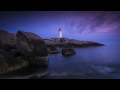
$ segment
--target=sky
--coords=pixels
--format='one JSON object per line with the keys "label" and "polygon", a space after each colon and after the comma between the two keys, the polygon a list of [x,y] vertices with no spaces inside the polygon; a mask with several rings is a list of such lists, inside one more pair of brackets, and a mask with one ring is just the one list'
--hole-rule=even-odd
{"label": "sky", "polygon": [[80,40],[93,41],[101,43],[108,45],[120,45],[120,11],[0,11],[0,29],[5,30],[6,30],[12,33],[16,33],[18,30],[22,30],[28,32],[32,32],[40,36],[44,39],[49,38],[58,37],[58,29],[61,28],[62,28],[62,33],[64,38],[67,38]]}

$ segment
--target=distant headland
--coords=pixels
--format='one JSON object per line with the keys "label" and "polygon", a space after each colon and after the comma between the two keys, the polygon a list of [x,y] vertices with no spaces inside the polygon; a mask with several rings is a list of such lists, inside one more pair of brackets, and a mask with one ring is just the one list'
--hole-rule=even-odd
{"label": "distant headland", "polygon": [[49,39],[43,39],[48,46],[50,45],[54,45],[55,47],[59,47],[72,48],[81,47],[94,46],[103,46],[105,45],[97,42],[89,41],[82,41],[74,39],[64,38],[51,38]]}
{"label": "distant headland", "polygon": [[69,48],[80,47],[93,46],[103,46],[104,44],[99,43],[91,41],[83,41],[72,39],[67,38],[63,38],[62,32],[62,28],[59,28],[58,31],[58,38],[57,38],[43,39],[48,46],[50,45],[54,45],[56,47],[62,47]]}

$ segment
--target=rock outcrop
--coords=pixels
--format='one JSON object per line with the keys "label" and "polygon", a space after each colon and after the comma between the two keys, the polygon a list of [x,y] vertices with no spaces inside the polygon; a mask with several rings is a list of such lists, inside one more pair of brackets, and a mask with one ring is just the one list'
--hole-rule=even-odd
{"label": "rock outcrop", "polygon": [[67,56],[76,54],[76,52],[72,49],[62,49],[62,55],[63,55]]}
{"label": "rock outcrop", "polygon": [[44,39],[45,42],[48,46],[50,44],[55,46],[58,47],[72,48],[76,47],[74,48],[78,47],[82,47],[93,46],[105,46],[103,44],[95,42],[89,41],[82,41],[73,39],[63,38],[58,39],[60,38],[53,38],[49,39]]}
{"label": "rock outcrop", "polygon": [[5,50],[0,50],[0,74],[7,73],[11,71],[13,71],[24,67],[28,65],[29,65],[28,61],[24,60],[24,58],[20,56],[16,57],[11,56],[11,54],[7,52],[3,51]]}
{"label": "rock outcrop", "polygon": [[8,52],[12,50],[12,49],[16,49],[16,38],[15,34],[11,33],[8,32],[4,30],[0,30],[0,49],[2,49]]}
{"label": "rock outcrop", "polygon": [[59,53],[59,52],[55,46],[50,44],[48,45],[47,46],[47,50],[49,54],[55,54]]}
{"label": "rock outcrop", "polygon": [[9,72],[25,67],[29,65],[42,66],[47,66],[49,61],[48,57],[47,46],[41,37],[35,34],[30,32],[18,31],[16,35],[3,30],[0,30],[0,74],[8,73]]}
{"label": "rock outcrop", "polygon": [[30,32],[18,31],[16,35],[17,37],[17,47],[20,51],[20,53],[24,55],[26,60],[30,63],[34,65],[44,66],[45,64],[47,67],[48,63],[48,60],[49,62],[48,57],[47,47],[45,43],[40,36],[39,36],[35,34]]}

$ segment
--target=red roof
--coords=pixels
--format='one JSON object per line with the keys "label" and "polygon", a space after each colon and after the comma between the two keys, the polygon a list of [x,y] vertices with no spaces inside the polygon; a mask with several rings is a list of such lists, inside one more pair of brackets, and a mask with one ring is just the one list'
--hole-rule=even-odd
{"label": "red roof", "polygon": [[59,27],[59,31],[62,31],[61,27],[60,29]]}

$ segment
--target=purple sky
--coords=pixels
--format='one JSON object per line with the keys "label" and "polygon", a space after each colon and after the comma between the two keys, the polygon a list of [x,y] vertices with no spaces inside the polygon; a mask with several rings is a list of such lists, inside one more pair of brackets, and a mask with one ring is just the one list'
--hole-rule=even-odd
{"label": "purple sky", "polygon": [[47,38],[58,37],[58,29],[62,27],[63,37],[74,39],[83,40],[94,41],[99,42],[105,44],[109,44],[120,45],[120,11],[0,11],[0,29],[2,29],[6,30],[10,32],[16,33],[17,30],[20,30],[27,31],[35,33],[39,35],[43,38]]}

